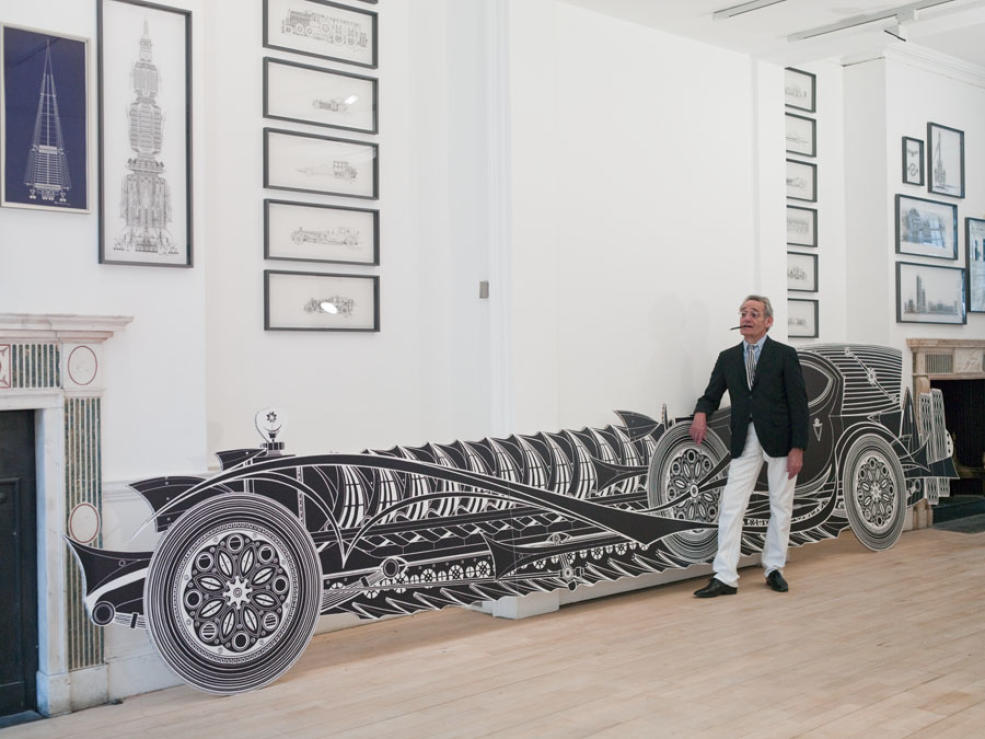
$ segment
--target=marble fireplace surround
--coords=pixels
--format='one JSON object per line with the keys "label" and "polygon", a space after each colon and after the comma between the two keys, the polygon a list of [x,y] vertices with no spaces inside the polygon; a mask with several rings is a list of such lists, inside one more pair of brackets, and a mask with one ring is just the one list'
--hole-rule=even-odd
{"label": "marble fireplace surround", "polygon": [[[912,354],[913,397],[919,398],[922,393],[930,393],[932,380],[964,380],[985,379],[985,340],[963,339],[910,338],[905,341]],[[924,501],[920,501],[913,514],[927,526],[933,525],[933,509]],[[917,523],[916,528],[923,527]],[[916,410],[919,414],[919,403]]]}
{"label": "marble fireplace surround", "polygon": [[71,531],[75,539],[98,542],[102,495],[100,434],[100,400],[103,392],[102,345],[133,320],[129,316],[0,313],[0,411],[34,410],[37,495],[38,652],[37,693],[38,711],[45,715],[54,715],[106,701],[107,679],[101,635],[87,621],[81,607],[81,585],[63,538]]}

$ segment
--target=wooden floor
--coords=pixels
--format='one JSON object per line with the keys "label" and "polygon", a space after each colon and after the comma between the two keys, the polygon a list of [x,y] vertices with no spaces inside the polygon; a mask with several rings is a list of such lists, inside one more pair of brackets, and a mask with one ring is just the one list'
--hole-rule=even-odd
{"label": "wooden floor", "polygon": [[280,681],[261,691],[234,697],[214,697],[183,687],[130,698],[120,705],[102,707],[4,730],[2,739],[22,737],[312,737],[561,736],[650,737],[656,736],[985,737],[985,535],[929,530],[905,533],[894,549],[876,555],[863,549],[849,532],[838,540],[793,550],[786,572],[792,591],[779,595],[765,588],[758,568],[744,569],[738,595],[705,601],[690,595],[703,581],[690,581],[565,607],[558,613],[516,622],[460,609],[421,614],[316,637],[296,666]]}

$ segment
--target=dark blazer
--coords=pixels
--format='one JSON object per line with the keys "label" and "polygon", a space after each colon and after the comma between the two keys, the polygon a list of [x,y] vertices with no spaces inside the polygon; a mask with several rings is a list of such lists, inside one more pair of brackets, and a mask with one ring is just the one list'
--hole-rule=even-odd
{"label": "dark blazer", "polygon": [[807,449],[809,434],[809,416],[805,385],[796,350],[792,347],[775,341],[767,337],[762,347],[753,386],[750,391],[746,377],[744,354],[745,342],[725,350],[718,357],[705,392],[697,401],[695,412],[710,414],[718,408],[724,391],[729,390],[731,406],[731,439],[730,450],[733,457],[741,456],[745,444],[749,421],[753,423],[758,438],[766,454],[775,457],[786,456],[791,448]]}

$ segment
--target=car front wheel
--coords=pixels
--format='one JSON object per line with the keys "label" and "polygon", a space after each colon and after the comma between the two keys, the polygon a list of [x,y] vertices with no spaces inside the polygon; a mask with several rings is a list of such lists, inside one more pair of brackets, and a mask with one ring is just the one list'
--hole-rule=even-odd
{"label": "car front wheel", "polygon": [[186,682],[208,692],[227,694],[252,690],[273,682],[291,667],[309,642],[319,613],[321,594],[321,568],[312,540],[294,515],[277,503],[257,495],[219,495],[194,506],[171,525],[149,563],[144,598],[148,628],[152,640],[167,665]]}

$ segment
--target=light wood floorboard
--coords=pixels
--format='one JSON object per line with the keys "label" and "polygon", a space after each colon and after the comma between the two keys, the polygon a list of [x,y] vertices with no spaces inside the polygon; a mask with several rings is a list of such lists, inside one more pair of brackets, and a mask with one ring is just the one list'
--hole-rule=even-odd
{"label": "light wood floorboard", "polygon": [[425,613],[316,637],[296,666],[278,683],[251,694],[219,698],[181,687],[129,698],[123,703],[2,730],[3,739],[85,736],[146,738],[189,736],[280,737],[620,737],[689,736],[756,737],[985,737],[985,535],[924,530],[905,533],[895,548],[878,554],[867,551],[850,535],[792,551],[786,572],[792,591],[779,595],[765,588],[758,568],[743,569],[739,595],[706,601],[693,598],[690,592],[704,581],[690,581],[568,606],[554,614],[513,622],[462,609]]}

